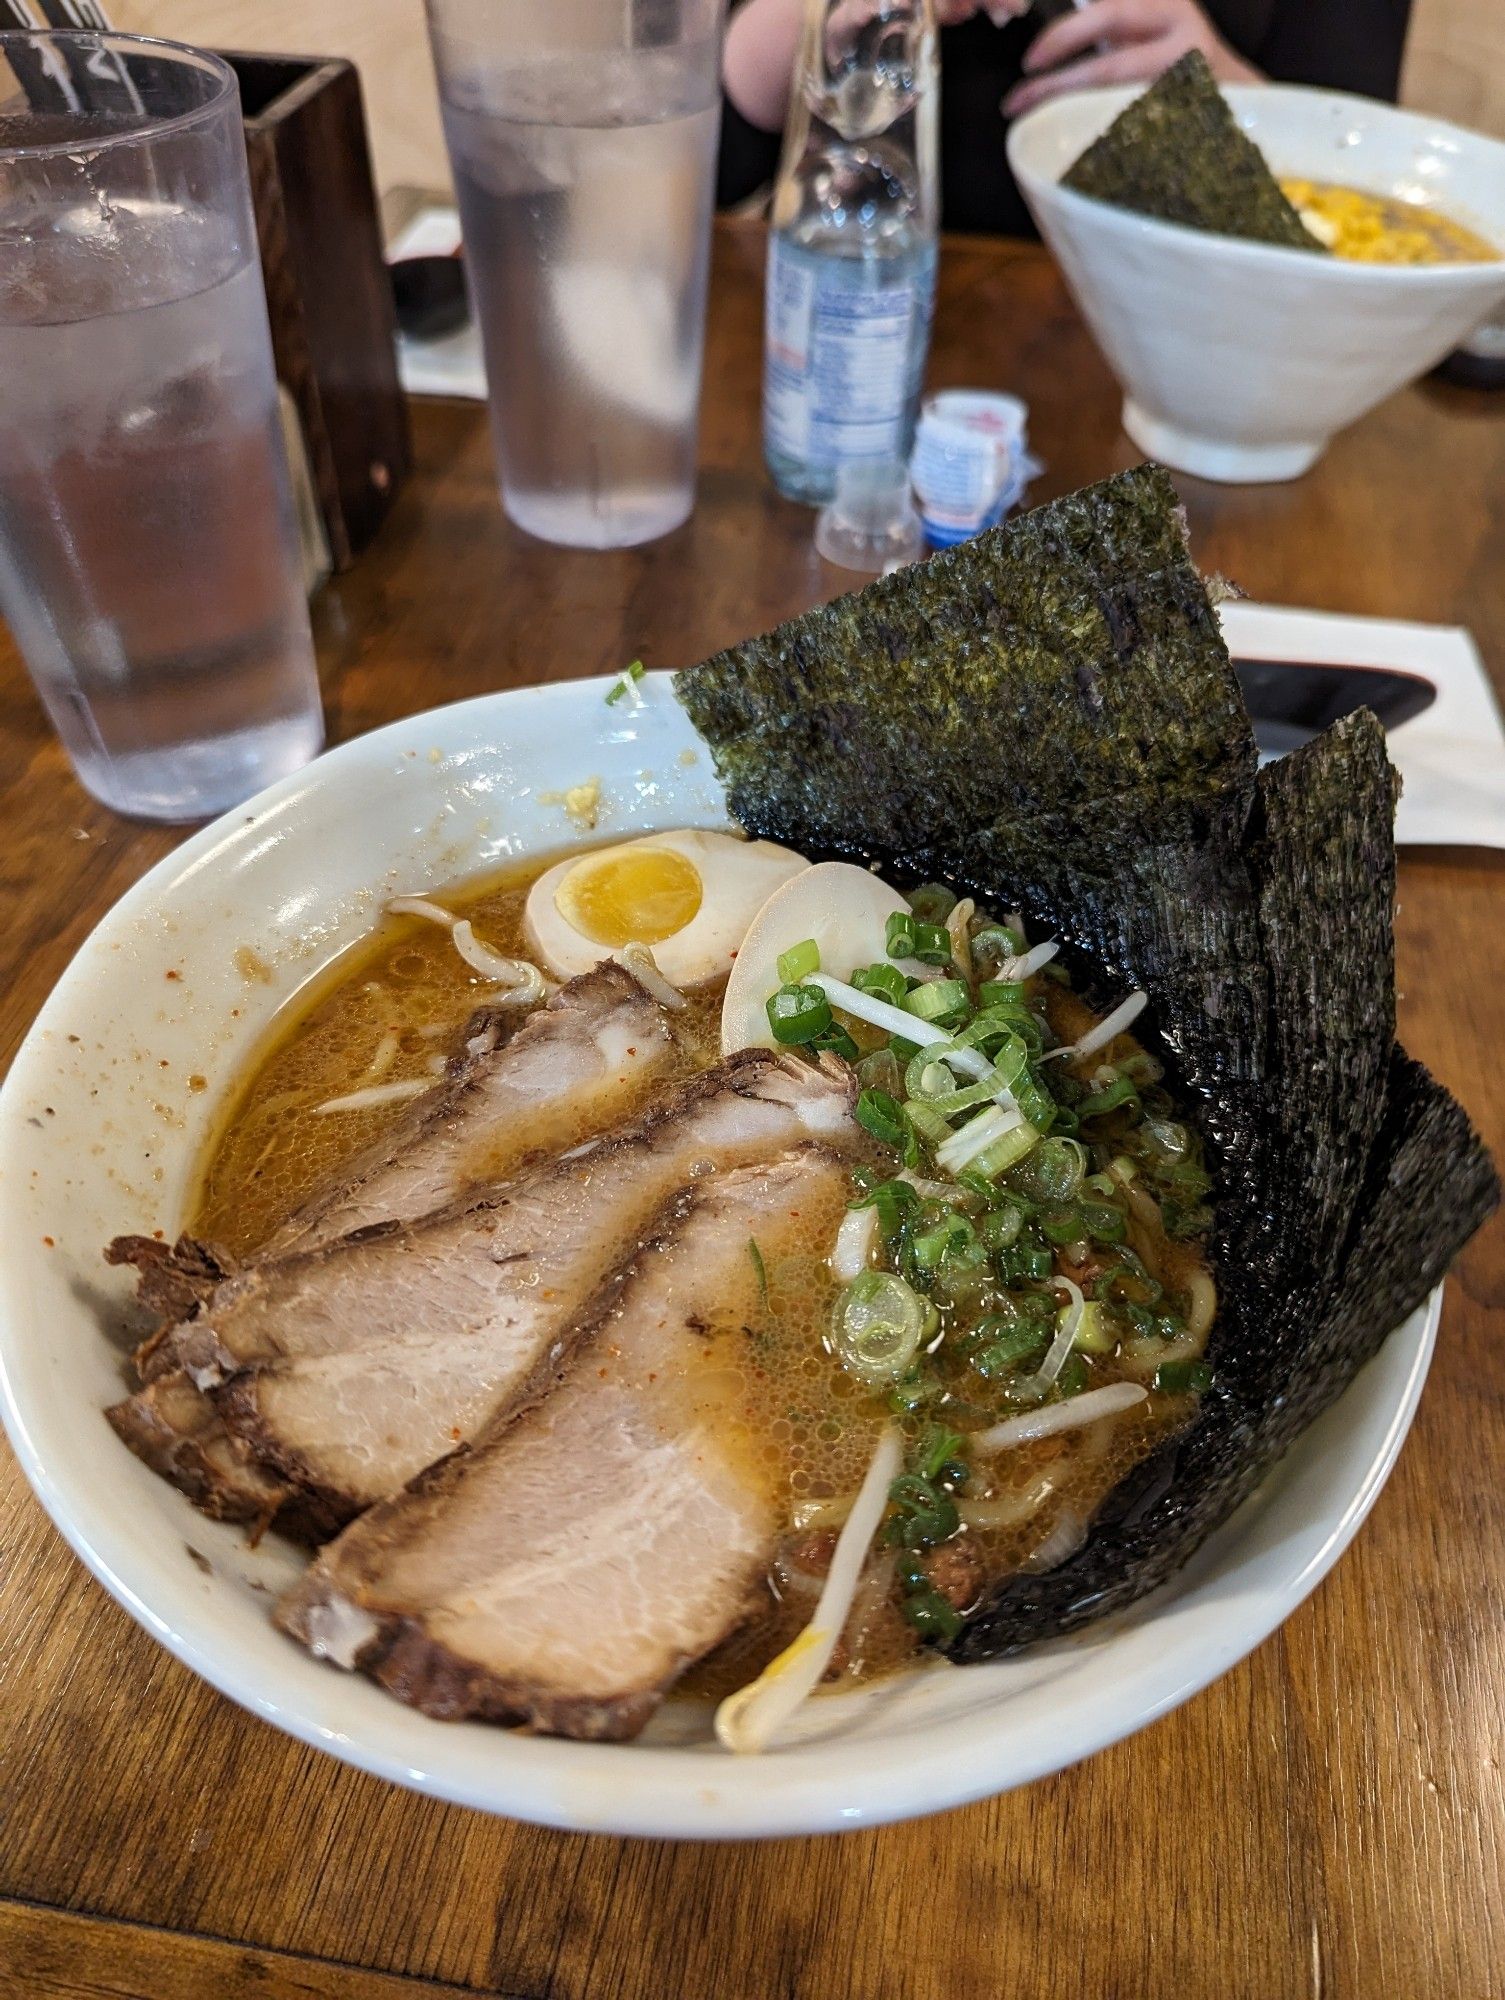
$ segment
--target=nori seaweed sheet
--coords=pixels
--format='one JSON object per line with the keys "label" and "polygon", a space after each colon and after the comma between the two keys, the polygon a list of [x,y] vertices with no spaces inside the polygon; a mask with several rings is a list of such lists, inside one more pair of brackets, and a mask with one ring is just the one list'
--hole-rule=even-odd
{"label": "nori seaweed sheet", "polygon": [[1073,191],[1162,220],[1278,246],[1326,252],[1281,189],[1258,146],[1241,130],[1200,51],[1192,51],[1168,69],[1091,144],[1061,179]]}
{"label": "nori seaweed sheet", "polygon": [[1394,778],[1379,724],[1364,710],[1259,774],[1249,720],[1166,473],[1146,465],[1055,503],[680,673],[675,690],[713,751],[734,815],[749,831],[818,853],[871,860],[897,882],[937,877],[1060,938],[1085,989],[1107,1004],[1135,985],[1152,996],[1141,1026],[1204,1137],[1214,1177],[1213,1261],[1221,1298],[1210,1349],[1216,1380],[1189,1429],[1110,1494],[1078,1552],[1055,1570],[1001,1583],[949,1649],[963,1661],[1006,1654],[1133,1602],[1181,1566],[1428,1292],[1500,1196],[1494,1169],[1453,1100],[1394,1045]]}

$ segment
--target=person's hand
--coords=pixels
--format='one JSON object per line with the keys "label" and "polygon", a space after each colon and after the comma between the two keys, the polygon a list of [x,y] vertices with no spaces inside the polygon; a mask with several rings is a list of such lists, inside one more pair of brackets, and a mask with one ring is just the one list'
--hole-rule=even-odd
{"label": "person's hand", "polygon": [[1024,58],[1025,79],[1002,100],[1004,116],[1016,117],[1039,103],[1069,91],[1100,85],[1150,81],[1194,48],[1202,52],[1219,82],[1259,81],[1259,72],[1246,63],[1223,41],[1194,0],[1090,0],[1088,4],[1050,24],[1031,45]]}

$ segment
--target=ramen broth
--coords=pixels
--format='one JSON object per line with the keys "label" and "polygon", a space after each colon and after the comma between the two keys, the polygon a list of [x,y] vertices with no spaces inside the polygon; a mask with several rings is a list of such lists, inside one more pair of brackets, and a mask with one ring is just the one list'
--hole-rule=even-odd
{"label": "ramen broth", "polygon": [[1501,249],[1460,221],[1431,206],[1333,183],[1288,177],[1281,180],[1281,188],[1311,231],[1334,255],[1347,260],[1406,266],[1499,261]]}
{"label": "ramen broth", "polygon": [[[353,1153],[369,1145],[402,1115],[403,1102],[323,1114],[319,1106],[374,1085],[435,1077],[473,1012],[497,991],[462,960],[446,930],[420,919],[388,916],[369,940],[344,958],[281,1021],[233,1102],[205,1161],[191,1232],[240,1255],[253,1252]],[[786,1510],[789,1526],[768,1584],[767,1610],[693,1671],[683,1684],[688,1692],[719,1696],[743,1684],[807,1623],[839,1528],[892,1410],[889,1400],[845,1371],[829,1338],[844,1287],[827,1264],[845,1204],[816,1202],[791,1250],[761,1262],[737,1367],[716,1385],[718,1423],[734,1420]],[[959,1506],[965,1575],[982,1583],[1070,1550],[1101,1500],[1129,1469],[1191,1417],[1197,1396],[1156,1393],[1129,1411],[974,1462]],[[830,1677],[849,1680],[890,1672],[915,1657],[920,1641],[898,1606],[894,1554],[879,1542]],[[448,900],[487,945],[504,954],[527,956],[521,918],[527,889],[549,863],[533,861]],[[978,1430],[1008,1414],[1008,1406],[981,1408],[961,1354],[946,1358],[977,1309],[942,1301],[940,1370],[947,1389],[938,1414],[959,1431]],[[473,1165],[477,1180],[504,1177],[541,1153],[580,1143],[593,1128],[577,1114],[569,1126],[497,1133]],[[682,1075],[719,1059],[720,985],[694,993],[673,1020]],[[1170,1291],[1180,1292],[1203,1268],[1200,1249],[1131,1216],[1129,1241]],[[1126,1341],[1122,1356],[1093,1357],[1093,1387],[1123,1379],[1148,1385],[1153,1371]],[[1052,1028],[1064,1040],[1092,1019],[1069,991],[1057,987],[1048,1000]],[[857,1159],[880,1177],[895,1170],[893,1154],[866,1138]],[[641,1107],[618,1095],[606,1114],[614,1125]],[[1206,1335],[1175,1350],[1199,1355]]]}
{"label": "ramen broth", "polygon": [[[497,989],[460,959],[446,930],[417,918],[388,916],[374,933],[340,958],[280,1019],[213,1139],[200,1179],[191,1231],[241,1256],[254,1251],[350,1157],[380,1138],[403,1115],[404,1101],[325,1114],[318,1107],[374,1085],[435,1080],[474,1011],[494,999]],[[485,941],[503,954],[527,956],[522,913],[530,885],[558,855],[488,877],[457,901]],[[589,1137],[592,1124],[577,1111],[566,1120],[535,1119],[526,1132],[498,1131],[469,1165],[477,1181],[501,1178],[539,1156]],[[715,1059],[720,994],[696,994],[675,1022],[680,1044],[678,1068],[659,1069],[654,1089]],[[614,1123],[637,1109],[633,1097],[616,1094],[607,1114]]]}

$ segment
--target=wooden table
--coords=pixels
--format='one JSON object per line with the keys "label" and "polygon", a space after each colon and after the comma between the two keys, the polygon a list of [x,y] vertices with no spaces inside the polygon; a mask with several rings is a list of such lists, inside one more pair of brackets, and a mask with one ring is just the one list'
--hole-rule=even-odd
{"label": "wooden table", "polygon": [[[1497,1221],[1473,1244],[1450,1286],[1438,1356],[1414,1434],[1369,1524],[1329,1581],[1256,1655],[1170,1718],[1085,1765],[1014,1795],[910,1826],[733,1850],[548,1833],[424,1801],[340,1766],[242,1714],[153,1644],[82,1571],[0,1453],[0,1994],[156,2000],[395,2000],[476,1990],[532,2000],[1115,2000],[1164,1995],[1183,2000],[1476,2000],[1505,1991],[1502,1553],[1505,1541],[1505,1228]],[[812,553],[810,515],[776,498],[758,462],[762,232],[740,224],[720,229],[711,305],[700,505],[687,527],[648,550],[588,556],[525,542],[499,516],[481,410],[437,403],[416,410],[418,474],[371,553],[322,595],[317,621],[333,734],[344,737],[418,708],[500,687],[603,671],[640,654],[653,666],[688,663],[839,588]],[[1295,486],[1235,491],[1183,482],[1200,562],[1274,601],[1470,624],[1497,672],[1505,671],[1505,400],[1424,385],[1392,400]],[[11,653],[0,662],[1,1045],[7,1055],[94,921],[176,838],[119,821],[79,791]],[[1045,498],[1132,462],[1112,384],[1042,252],[960,240],[944,253],[931,382],[1015,389],[1028,400]],[[1505,1155],[1505,857],[1433,850],[1401,867],[1400,977],[1404,1038],[1465,1099],[1495,1150]]]}

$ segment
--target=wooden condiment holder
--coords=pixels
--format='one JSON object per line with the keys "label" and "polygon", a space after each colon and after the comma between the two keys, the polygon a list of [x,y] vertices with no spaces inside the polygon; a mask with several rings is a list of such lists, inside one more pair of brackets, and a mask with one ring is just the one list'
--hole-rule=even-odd
{"label": "wooden condiment holder", "polygon": [[398,379],[393,308],[384,257],[358,72],[349,61],[221,51],[240,81],[252,189],[277,371],[299,414],[312,482],[335,570],[346,569],[379,528],[412,461],[407,409]]}

